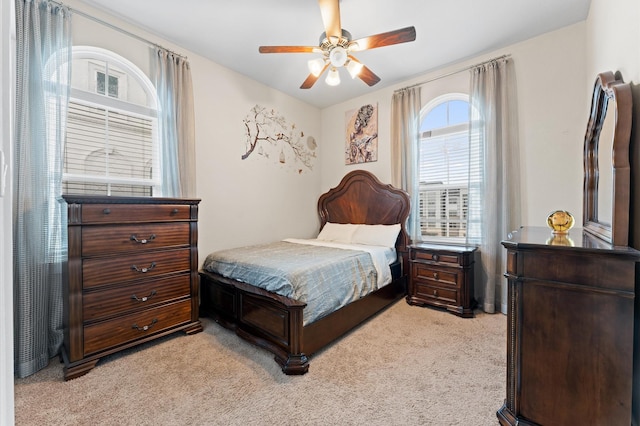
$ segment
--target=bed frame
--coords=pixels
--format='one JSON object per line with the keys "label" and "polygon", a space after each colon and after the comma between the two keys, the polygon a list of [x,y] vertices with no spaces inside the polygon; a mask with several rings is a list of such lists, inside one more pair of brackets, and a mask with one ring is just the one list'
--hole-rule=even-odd
{"label": "bed frame", "polygon": [[305,303],[298,301],[206,271],[200,271],[201,283],[201,315],[213,317],[219,324],[233,330],[242,338],[272,352],[285,374],[305,374],[309,367],[309,357],[336,339],[406,295],[406,272],[408,268],[408,248],[409,240],[405,225],[409,212],[409,198],[406,192],[382,183],[372,174],[363,170],[356,170],[347,174],[338,186],[321,195],[318,201],[318,211],[322,228],[326,222],[340,223],[402,225],[396,245],[399,260],[392,265],[393,282],[380,289],[310,324],[303,326],[303,311]]}

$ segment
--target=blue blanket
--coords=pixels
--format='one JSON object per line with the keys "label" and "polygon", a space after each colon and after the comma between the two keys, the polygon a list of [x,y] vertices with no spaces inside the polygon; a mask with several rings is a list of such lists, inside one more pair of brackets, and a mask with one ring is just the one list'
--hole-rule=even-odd
{"label": "blue blanket", "polygon": [[366,295],[377,288],[377,273],[370,254],[364,251],[352,250],[280,241],[272,243],[224,250],[211,253],[203,262],[203,269],[223,276],[250,284],[283,296],[307,303],[303,316],[303,324],[308,324]]}

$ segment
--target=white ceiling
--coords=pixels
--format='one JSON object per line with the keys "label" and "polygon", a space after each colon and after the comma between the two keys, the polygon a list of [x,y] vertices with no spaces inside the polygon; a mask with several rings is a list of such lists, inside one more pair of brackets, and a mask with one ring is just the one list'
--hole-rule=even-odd
{"label": "white ceiling", "polygon": [[411,78],[456,62],[482,54],[586,19],[591,0],[340,0],[341,25],[356,39],[409,26],[416,27],[416,41],[359,52],[355,56],[382,79],[377,85],[370,87],[358,79],[352,80],[344,69],[340,69],[341,85],[333,87],[326,85],[323,75],[310,90],[299,89],[308,74],[306,61],[321,55],[304,53],[259,54],[259,45],[290,45],[317,46],[324,28],[317,0],[182,0],[83,0],[88,4],[109,12],[186,49],[310,104],[323,108]]}

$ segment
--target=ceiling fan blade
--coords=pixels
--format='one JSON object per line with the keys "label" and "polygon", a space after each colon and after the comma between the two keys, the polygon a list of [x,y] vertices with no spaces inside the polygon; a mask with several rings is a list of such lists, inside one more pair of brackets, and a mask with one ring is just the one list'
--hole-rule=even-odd
{"label": "ceiling fan blade", "polygon": [[315,46],[259,46],[259,53],[313,53],[315,52],[322,53],[322,51],[319,47]]}
{"label": "ceiling fan blade", "polygon": [[321,72],[316,76],[314,74],[310,74],[300,87],[302,89],[307,89],[311,88],[328,67],[329,65],[327,62],[323,68]]}
{"label": "ceiling fan blade", "polygon": [[318,0],[321,11],[323,21],[325,28],[326,36],[330,41],[332,37],[340,38],[342,34],[341,22],[340,17],[339,0]]}
{"label": "ceiling fan blade", "polygon": [[348,46],[348,50],[354,52],[391,45],[414,41],[416,38],[416,34],[415,27],[412,26],[388,32],[370,36],[351,41]]}
{"label": "ceiling fan blade", "polygon": [[358,75],[358,79],[359,78],[369,86],[372,86],[376,84],[380,81],[380,77],[378,76],[374,73],[367,67],[363,65],[362,69]]}
{"label": "ceiling fan blade", "polygon": [[348,57],[350,61],[356,62],[362,66],[357,76],[368,85],[372,86],[376,84],[380,81],[380,78],[367,67],[359,61],[353,56],[349,55]]}

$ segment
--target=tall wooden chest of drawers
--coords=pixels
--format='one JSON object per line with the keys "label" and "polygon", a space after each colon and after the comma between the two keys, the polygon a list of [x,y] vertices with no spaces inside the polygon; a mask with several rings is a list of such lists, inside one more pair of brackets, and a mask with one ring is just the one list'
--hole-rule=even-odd
{"label": "tall wooden chest of drawers", "polygon": [[191,334],[203,331],[199,318],[199,289],[197,239],[197,220],[199,200],[144,197],[74,196],[66,195],[68,218],[68,261],[65,269],[64,304],[65,335],[62,356],[65,364],[64,373],[65,381],[85,374],[93,368],[101,357],[157,338],[181,330]]}
{"label": "tall wooden chest of drawers", "polygon": [[474,317],[473,311],[476,303],[474,297],[474,258],[477,247],[467,246],[459,246],[418,243],[409,247],[410,259],[410,268],[408,292],[406,300],[410,305],[429,305],[444,308],[456,315],[463,317]]}

